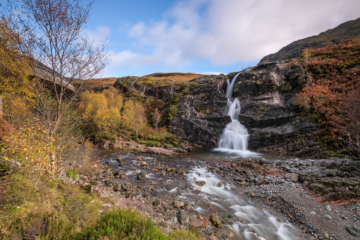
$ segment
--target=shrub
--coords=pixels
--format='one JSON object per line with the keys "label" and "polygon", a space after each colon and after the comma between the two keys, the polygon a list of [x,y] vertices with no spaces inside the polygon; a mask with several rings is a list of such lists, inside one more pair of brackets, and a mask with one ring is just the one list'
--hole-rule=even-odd
{"label": "shrub", "polygon": [[129,101],[125,102],[123,113],[123,126],[128,129],[135,131],[137,137],[139,135],[139,131],[143,130],[145,128],[146,124],[145,110],[141,103],[132,101],[133,100],[127,100]]}
{"label": "shrub", "polygon": [[150,220],[143,217],[134,211],[127,209],[125,210],[118,210],[105,214],[94,226],[85,228],[82,232],[77,235],[74,239],[110,239],[108,240],[117,239],[129,239],[127,240],[136,239],[145,239],[149,240],[153,239],[156,240],[167,239],[154,225]]}

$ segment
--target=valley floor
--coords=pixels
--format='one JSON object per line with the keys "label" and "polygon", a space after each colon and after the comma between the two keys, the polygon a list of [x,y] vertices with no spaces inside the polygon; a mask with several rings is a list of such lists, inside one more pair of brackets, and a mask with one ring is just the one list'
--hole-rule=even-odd
{"label": "valley floor", "polygon": [[169,158],[152,157],[108,150],[102,150],[97,153],[99,174],[82,176],[74,180],[62,175],[62,181],[84,186],[91,186],[91,191],[97,192],[104,201],[107,208],[119,207],[131,207],[151,218],[162,231],[166,232],[177,228],[182,229],[188,228],[207,239],[359,239],[354,236],[360,236],[357,223],[360,219],[360,204],[356,202],[357,190],[351,187],[358,184],[359,178],[351,176],[357,169],[357,164],[346,159],[328,160],[301,160],[297,159],[277,160],[213,157],[181,158],[181,156]]}

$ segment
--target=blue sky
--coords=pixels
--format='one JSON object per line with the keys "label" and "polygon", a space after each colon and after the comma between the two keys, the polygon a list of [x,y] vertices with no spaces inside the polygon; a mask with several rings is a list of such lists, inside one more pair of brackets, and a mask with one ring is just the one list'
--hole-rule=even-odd
{"label": "blue sky", "polygon": [[[159,72],[227,73],[241,70],[250,66],[256,65],[263,56],[277,51],[288,44],[299,39],[318,34],[328,29],[333,28],[346,21],[359,18],[360,0],[218,0],[97,0],[87,25],[86,32],[88,37],[98,42],[108,38],[109,43],[107,51],[110,57],[110,61],[100,77],[118,77],[131,75],[139,76]],[[6,0],[0,0],[1,4]]]}

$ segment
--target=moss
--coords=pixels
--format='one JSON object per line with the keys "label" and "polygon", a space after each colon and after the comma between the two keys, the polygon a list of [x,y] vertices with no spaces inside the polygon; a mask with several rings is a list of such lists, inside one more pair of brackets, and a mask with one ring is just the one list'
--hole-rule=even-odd
{"label": "moss", "polygon": [[145,140],[137,138],[135,140],[136,142],[141,144],[145,144],[150,147],[160,147],[162,146],[161,142],[157,141],[149,140]]}
{"label": "moss", "polygon": [[190,86],[191,91],[192,91],[199,87],[199,82],[194,82],[196,83],[192,83]]}

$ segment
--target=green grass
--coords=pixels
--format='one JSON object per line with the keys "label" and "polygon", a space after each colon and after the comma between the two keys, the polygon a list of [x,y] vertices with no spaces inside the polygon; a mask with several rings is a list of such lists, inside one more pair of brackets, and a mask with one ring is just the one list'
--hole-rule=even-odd
{"label": "green grass", "polygon": [[146,144],[147,146],[154,147],[159,147],[163,145],[160,142],[152,140],[145,140],[137,138],[134,140],[138,143],[142,144]]}
{"label": "green grass", "polygon": [[157,239],[155,240],[169,239],[160,232],[151,221],[151,220],[143,217],[134,211],[128,210],[115,210],[117,211],[110,212],[104,215],[94,226],[86,228],[73,239],[89,239],[87,240],[104,239],[113,240],[118,239],[135,240],[144,239],[148,240]]}
{"label": "green grass", "polygon": [[78,175],[77,176],[77,171],[79,171],[75,168],[68,168],[66,172],[66,175],[71,178],[74,179],[76,179]]}

